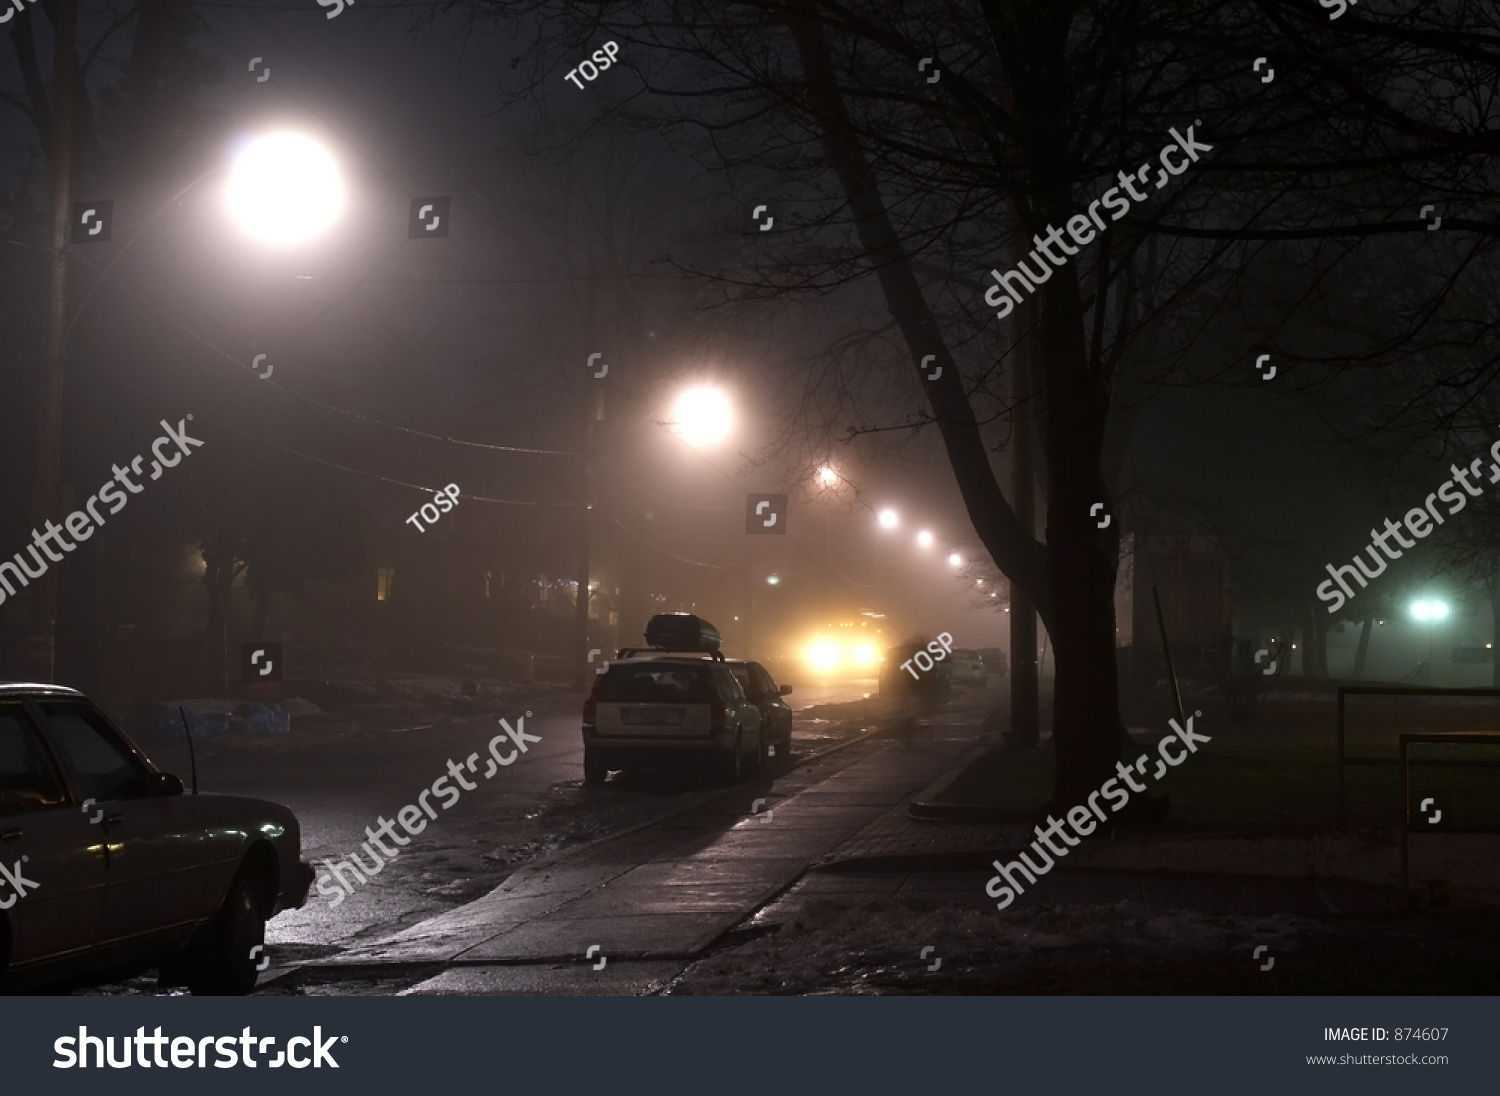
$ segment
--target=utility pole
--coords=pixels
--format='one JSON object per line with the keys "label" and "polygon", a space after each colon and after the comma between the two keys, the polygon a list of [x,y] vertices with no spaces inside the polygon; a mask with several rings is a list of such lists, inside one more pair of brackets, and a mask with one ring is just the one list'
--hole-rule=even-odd
{"label": "utility pole", "polygon": [[[1004,741],[1011,748],[1031,748],[1039,744],[1039,680],[1037,656],[1037,618],[1035,606],[1013,580],[1010,587],[1011,724]],[[1034,301],[1027,301],[1025,314],[1032,328],[1013,352],[1015,366],[1011,371],[1011,396],[1015,409],[1013,477],[1013,508],[1024,535],[1033,536],[1035,527],[1035,479],[1033,465],[1033,409],[1029,402],[1038,394],[1034,391],[1033,347],[1036,331],[1037,309]]]}
{"label": "utility pole", "polygon": [[[54,27],[54,64],[49,141],[50,242],[51,246],[46,360],[41,378],[35,491],[32,506],[34,528],[40,528],[58,509],[64,390],[64,346],[66,334],[68,240],[71,217],[71,173],[76,23],[76,0],[57,0],[52,10]],[[33,680],[50,683],[54,681],[57,610],[56,568],[48,568],[36,585],[32,633],[27,644],[27,659]]]}
{"label": "utility pole", "polygon": [[752,552],[752,538],[747,536],[744,541],[745,547],[744,587],[745,595],[745,648],[742,657],[748,660],[753,658],[754,620],[754,598],[755,586],[753,577]]}
{"label": "utility pole", "polygon": [[575,622],[575,647],[573,688],[580,693],[587,690],[589,639],[590,557],[594,423],[604,421],[604,390],[601,377],[593,375],[592,360],[583,385],[584,404],[582,452],[580,458],[580,486],[579,490],[577,586]]}

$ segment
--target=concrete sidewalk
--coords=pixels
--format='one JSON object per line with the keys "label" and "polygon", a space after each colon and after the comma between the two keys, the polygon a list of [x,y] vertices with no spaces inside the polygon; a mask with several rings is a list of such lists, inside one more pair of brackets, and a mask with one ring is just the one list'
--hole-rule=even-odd
{"label": "concrete sidewalk", "polygon": [[[978,729],[941,725],[910,747],[878,737],[854,744],[838,758],[824,758],[777,779],[750,781],[648,828],[599,842],[518,872],[489,895],[392,936],[311,964],[314,968],[441,964],[467,967],[565,963],[587,975],[599,959],[686,960],[696,956],[759,907],[786,890],[815,861],[926,786],[977,741]],[[408,992],[515,992],[515,973],[497,972],[491,981],[470,969],[461,978],[444,976]]]}

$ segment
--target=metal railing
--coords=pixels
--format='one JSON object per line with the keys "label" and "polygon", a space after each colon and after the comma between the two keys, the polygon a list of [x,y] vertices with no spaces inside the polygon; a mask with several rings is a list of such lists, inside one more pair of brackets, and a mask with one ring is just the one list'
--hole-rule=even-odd
{"label": "metal railing", "polygon": [[[1401,873],[1403,890],[1410,890],[1409,865],[1409,838],[1412,832],[1412,798],[1410,790],[1410,767],[1409,746],[1414,743],[1437,743],[1453,745],[1488,744],[1500,746],[1500,733],[1481,731],[1451,731],[1444,732],[1408,733],[1399,735],[1399,759],[1401,779],[1401,793],[1404,807],[1401,848]],[[1445,827],[1441,832],[1447,834],[1485,834],[1500,833],[1498,829],[1461,830]],[[1462,759],[1438,763],[1450,765],[1466,764]]]}
{"label": "metal railing", "polygon": [[[1345,771],[1346,765],[1386,765],[1401,764],[1405,773],[1405,763],[1395,758],[1361,757],[1346,757],[1345,695],[1424,696],[1449,697],[1483,696],[1500,698],[1500,688],[1454,688],[1403,686],[1339,686],[1337,692],[1337,771],[1338,811],[1340,820],[1344,819],[1346,803]],[[1433,732],[1441,734],[1467,733],[1463,732]]]}

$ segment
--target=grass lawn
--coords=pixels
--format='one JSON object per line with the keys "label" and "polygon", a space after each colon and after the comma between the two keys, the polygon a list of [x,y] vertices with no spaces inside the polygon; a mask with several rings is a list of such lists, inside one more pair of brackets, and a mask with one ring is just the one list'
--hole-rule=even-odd
{"label": "grass lawn", "polygon": [[[1195,721],[1194,730],[1213,739],[1159,781],[1145,780],[1153,795],[1162,790],[1172,797],[1167,831],[1302,832],[1340,827],[1400,827],[1402,817],[1399,765],[1350,764],[1345,769],[1347,808],[1341,821],[1337,804],[1335,705],[1332,696],[1268,700],[1254,722],[1235,724],[1210,704],[1198,703],[1206,714]],[[1443,813],[1441,827],[1500,831],[1500,746],[1418,746],[1411,756],[1429,762],[1412,766],[1413,812],[1420,801],[1431,796]],[[1395,761],[1399,733],[1450,730],[1500,730],[1500,708],[1493,700],[1358,697],[1348,699],[1347,755]],[[1038,807],[1051,795],[1052,757],[1046,739],[1040,750],[1010,752],[1001,747],[981,757],[937,798],[944,803],[976,803],[1021,810]],[[1168,729],[1165,715],[1156,721],[1152,712],[1153,732],[1144,732],[1138,716],[1130,720],[1140,752],[1151,752],[1147,772],[1154,771],[1155,744]]]}

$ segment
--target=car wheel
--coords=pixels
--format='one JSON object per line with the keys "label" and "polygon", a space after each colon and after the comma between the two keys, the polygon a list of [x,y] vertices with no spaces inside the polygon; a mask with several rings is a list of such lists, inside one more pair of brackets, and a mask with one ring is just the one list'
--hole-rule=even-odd
{"label": "car wheel", "polygon": [[201,953],[193,967],[188,984],[193,996],[242,996],[252,992],[258,977],[256,948],[264,944],[266,918],[257,871],[244,864],[236,876],[219,913],[208,923]]}
{"label": "car wheel", "polygon": [[731,786],[739,783],[744,774],[743,745],[743,735],[741,730],[736,736],[734,746],[727,758],[723,759],[720,763],[720,781],[723,785]]}
{"label": "car wheel", "polygon": [[605,783],[608,773],[608,767],[600,760],[586,747],[584,754],[584,782],[589,785],[601,785]]}
{"label": "car wheel", "polygon": [[777,759],[785,759],[790,757],[791,751],[791,734],[789,728],[786,736],[782,739],[778,740],[774,745],[774,754]]}

